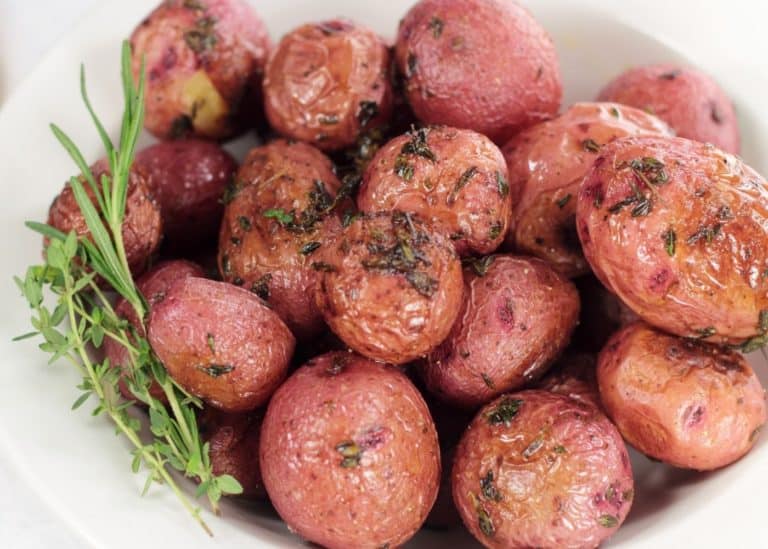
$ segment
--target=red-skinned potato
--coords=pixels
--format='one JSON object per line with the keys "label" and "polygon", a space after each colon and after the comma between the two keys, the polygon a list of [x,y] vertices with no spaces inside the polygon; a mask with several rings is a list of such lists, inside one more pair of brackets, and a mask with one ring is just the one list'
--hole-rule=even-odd
{"label": "red-skinned potato", "polygon": [[551,263],[555,269],[570,278],[589,272],[589,267],[583,256],[575,227],[576,197],[581,182],[603,145],[618,138],[635,135],[673,135],[667,126],[657,118],[640,110],[611,103],[577,103],[555,119],[538,124],[518,134],[505,144],[502,150],[508,166],[510,185],[518,194],[509,223],[510,227],[505,243],[508,249],[538,257]]}
{"label": "red-skinned potato", "polygon": [[592,405],[602,409],[596,376],[597,364],[596,355],[588,353],[566,352],[557,363],[536,385],[536,388],[542,390],[564,395],[583,403]]}
{"label": "red-skinned potato", "polygon": [[227,202],[219,238],[219,266],[223,279],[250,290],[269,303],[300,341],[307,341],[323,332],[324,322],[314,300],[317,273],[312,267],[320,250],[341,227],[340,211],[344,209],[345,201],[334,204],[341,185],[334,174],[330,160],[309,144],[278,140],[251,150],[238,173],[236,186]]}
{"label": "red-skinned potato", "polygon": [[295,339],[283,322],[254,294],[230,284],[192,277],[175,281],[166,293],[165,298],[150,310],[148,326],[148,339],[153,349],[172,377],[190,393],[201,398],[214,407],[225,412],[245,412],[264,405],[285,376],[295,345]]}
{"label": "red-skinned potato", "polygon": [[768,185],[762,177],[736,157],[704,144],[680,138],[632,137],[617,140],[604,146],[582,184],[577,210],[577,227],[587,260],[600,280],[642,319],[659,328],[677,335],[703,338],[714,342],[741,344],[748,350],[768,331],[768,280],[765,275],[768,262]]}
{"label": "red-skinned potato", "polygon": [[633,477],[627,450],[618,432],[605,415],[593,406],[580,403],[566,396],[542,391],[531,390],[504,395],[481,409],[465,433],[457,449],[453,469],[453,496],[465,525],[484,546],[492,548],[527,547],[596,547],[613,534],[625,519],[633,499]]}
{"label": "red-skinned potato", "polygon": [[500,245],[506,232],[511,203],[506,164],[500,150],[488,138],[475,132],[439,126],[413,130],[390,141],[381,148],[366,169],[357,198],[358,209],[367,212],[398,210],[412,212],[429,221],[437,229],[449,235],[460,255],[491,253]]}
{"label": "red-skinned potato", "polygon": [[363,131],[376,127],[387,121],[391,113],[393,96],[389,77],[390,53],[384,41],[370,29],[343,18],[319,23],[303,25],[284,36],[270,57],[267,65],[263,84],[266,115],[272,127],[284,136],[309,142],[324,150],[336,150],[352,145]]}
{"label": "red-skinned potato", "polygon": [[459,407],[474,408],[491,400],[502,393],[519,388],[541,376],[567,345],[579,315],[579,296],[574,286],[544,262],[538,259],[500,255],[477,260],[465,271],[465,288],[463,305],[449,335],[420,365],[420,371],[428,389],[439,398]]}
{"label": "red-skinned potato", "polygon": [[148,186],[159,205],[163,224],[164,245],[176,249],[187,250],[200,247],[216,240],[223,210],[220,200],[227,185],[231,182],[237,168],[237,163],[231,155],[215,143],[201,140],[180,140],[172,142],[161,142],[143,149],[136,154],[135,161],[146,173]]}
{"label": "red-skinned potato", "polygon": [[515,2],[504,0],[421,0],[408,12],[400,23],[395,53],[399,69],[406,79],[406,94],[417,118],[423,122],[472,129],[501,144],[522,128],[555,116],[560,105],[562,90],[557,54],[550,37],[528,11]]}
{"label": "red-skinned potato", "polygon": [[[146,174],[139,166],[133,166],[129,173],[125,211],[122,228],[122,237],[128,265],[133,276],[138,276],[142,274],[160,245],[162,237],[162,224],[160,210],[149,190]],[[55,198],[49,209],[47,224],[66,234],[73,230],[80,237],[92,238],[85,219],[79,208],[71,184],[67,182],[60,194]],[[89,168],[97,184],[101,186],[101,180],[104,175],[109,176],[109,166],[106,160],[99,160]],[[98,209],[96,199],[90,185],[83,175],[79,179],[94,205]]]}
{"label": "red-skinned potato", "polygon": [[257,122],[261,108],[261,78],[271,41],[263,22],[246,0],[168,0],[161,3],[131,34],[133,74],[138,77],[143,58],[146,63],[145,127],[158,138],[164,139],[194,136],[213,139],[226,139]]}
{"label": "red-skinned potato", "polygon": [[405,375],[393,367],[371,361],[350,353],[336,352],[315,358],[295,372],[276,392],[269,404],[261,431],[260,464],[264,482],[273,505],[291,529],[308,540],[330,549],[398,547],[411,537],[423,523],[436,498],[440,475],[440,454],[435,427],[423,398]]}
{"label": "red-skinned potato", "polygon": [[601,399],[607,412],[626,440],[640,451],[653,458],[678,467],[700,470],[710,470],[725,466],[740,458],[752,448],[766,419],[765,392],[758,378],[742,355],[732,350],[695,340],[675,337],[656,330],[638,321],[626,327],[614,335],[600,354],[597,373]]}
{"label": "red-skinned potato", "polygon": [[731,100],[713,79],[697,69],[668,64],[634,67],[618,76],[599,93],[599,101],[612,101],[645,110],[667,122],[678,136],[712,144],[730,153],[739,154],[740,136],[738,122]]}
{"label": "red-skinned potato", "polygon": [[354,218],[344,231],[336,235],[320,249],[313,267],[321,273],[316,292],[317,305],[331,329],[353,350],[372,359],[398,364],[404,364],[429,352],[446,338],[459,311],[463,288],[461,264],[449,240],[416,217],[404,212],[395,211],[361,215]]}

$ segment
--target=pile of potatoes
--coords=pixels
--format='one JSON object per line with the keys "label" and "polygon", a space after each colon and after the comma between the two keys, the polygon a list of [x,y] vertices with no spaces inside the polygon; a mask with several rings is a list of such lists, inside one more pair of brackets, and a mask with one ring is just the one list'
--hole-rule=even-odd
{"label": "pile of potatoes", "polygon": [[[594,547],[612,535],[629,514],[635,490],[625,441],[649,457],[677,467],[706,471],[728,465],[750,451],[766,418],[765,391],[739,350],[755,350],[768,340],[768,182],[738,158],[739,132],[731,103],[714,81],[694,68],[663,65],[633,68],[606,86],[596,101],[561,107],[562,89],[557,54],[549,35],[527,11],[511,0],[420,0],[401,20],[394,45],[357,22],[339,19],[301,25],[273,45],[257,13],[243,0],[166,0],[141,23],[131,37],[134,71],[146,60],[146,128],[160,141],[135,156],[123,230],[130,266],[150,307],[145,333],[125,303],[116,309],[141,330],[172,377],[206,404],[199,421],[216,471],[238,477],[248,498],[268,498],[292,531],[307,540],[331,548],[401,546],[425,524],[445,528],[462,523],[486,547]],[[87,228],[67,185],[50,208],[49,224],[86,235]],[[239,164],[219,143],[255,127],[263,140]],[[127,357],[119,344],[107,343],[107,355],[118,368]]]}

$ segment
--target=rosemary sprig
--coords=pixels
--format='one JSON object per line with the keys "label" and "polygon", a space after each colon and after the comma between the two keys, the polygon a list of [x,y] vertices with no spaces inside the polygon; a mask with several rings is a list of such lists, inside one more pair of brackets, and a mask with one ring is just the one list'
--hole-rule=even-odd
{"label": "rosemary sprig", "polygon": [[[116,314],[108,297],[99,285],[99,276],[131,304],[143,324],[147,311],[147,303],[136,287],[129,268],[121,230],[125,212],[129,175],[144,117],[144,67],[137,86],[131,72],[129,43],[123,42],[121,65],[125,100],[119,147],[115,147],[93,109],[87,95],[84,71],[81,67],[81,95],[105,148],[111,175],[103,175],[97,182],[79,149],[64,132],[52,123],[51,130],[82,172],[85,183],[75,176],[69,181],[91,236],[78,238],[74,232],[65,234],[50,226],[35,222],[27,222],[28,227],[50,239],[43,264],[29,267],[23,279],[16,277],[16,282],[33,312],[32,322],[34,330],[16,339],[42,336],[40,349],[51,354],[49,364],[63,359],[73,364],[84,377],[78,388],[83,392],[72,405],[75,410],[92,397],[98,401],[92,415],[106,414],[115,425],[117,433],[125,436],[133,446],[131,470],[138,473],[142,466],[148,471],[145,493],[153,481],[167,484],[198,523],[210,534],[210,530],[201,515],[170,473],[172,468],[200,482],[194,497],[206,496],[213,511],[218,513],[218,502],[223,494],[237,494],[243,491],[237,480],[228,475],[215,476],[211,467],[208,444],[201,441],[194,410],[203,404],[175,383],[158,360],[145,337],[146,329],[138,330]],[[93,359],[90,347],[99,349],[108,336],[128,349],[130,360],[124,372],[105,361]],[[128,411],[136,401],[147,405],[152,440],[144,443],[139,434],[142,423]],[[153,397],[148,390],[154,381],[162,388],[168,404]],[[119,390],[121,372],[135,400],[124,399]],[[52,310],[45,303],[46,289],[57,299]]]}

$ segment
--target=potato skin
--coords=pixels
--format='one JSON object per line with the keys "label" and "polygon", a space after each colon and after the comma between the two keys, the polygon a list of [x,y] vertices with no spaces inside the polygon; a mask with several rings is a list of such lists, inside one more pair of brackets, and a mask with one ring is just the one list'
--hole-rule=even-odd
{"label": "potato skin", "polygon": [[[147,267],[153,255],[159,247],[162,239],[162,226],[160,210],[149,190],[146,175],[141,168],[134,166],[129,173],[125,214],[122,227],[122,238],[129,267],[133,276],[140,276]],[[66,234],[74,230],[79,237],[91,236],[85,218],[81,213],[71,186],[68,181],[50,206],[47,223]],[[103,174],[109,174],[109,166],[106,160],[99,160],[90,167],[92,174],[99,185]],[[98,208],[94,194],[84,177],[80,175],[80,180],[94,205]]]}
{"label": "potato skin", "polygon": [[438,126],[415,130],[395,138],[381,148],[366,169],[357,198],[358,209],[365,212],[400,210],[412,212],[431,222],[434,227],[449,235],[460,255],[475,254],[484,255],[492,252],[503,242],[511,206],[511,200],[506,165],[500,150],[488,138],[473,131]]}
{"label": "potato skin", "polygon": [[453,469],[453,496],[465,525],[484,546],[491,548],[524,547],[596,547],[616,531],[627,515],[633,496],[633,478],[627,450],[617,430],[604,415],[593,406],[582,404],[566,396],[542,391],[531,390],[501,396],[481,409],[463,436],[456,453]]}
{"label": "potato skin", "polygon": [[241,412],[253,410],[266,402],[285,376],[295,345],[295,339],[277,315],[264,305],[260,299],[248,291],[226,283],[191,277],[178,280],[170,286],[164,299],[150,310],[148,326],[148,339],[153,349],[172,377],[184,388],[217,409],[227,412]]}
{"label": "potato skin", "polygon": [[[768,310],[768,279],[764,275],[768,261],[768,186],[763,178],[737,158],[708,145],[680,138],[623,138],[606,145],[585,178],[579,194],[577,227],[587,260],[600,280],[642,319],[657,327],[680,336],[702,337],[714,342],[737,344],[765,332],[760,312]],[[643,178],[657,182],[645,184]]]}
{"label": "potato skin", "polygon": [[[226,206],[219,237],[219,266],[223,279],[250,290],[269,303],[300,341],[307,341],[322,333],[324,322],[313,297],[318,273],[311,267],[319,252],[310,249],[318,243],[322,249],[333,234],[341,230],[340,212],[344,204],[328,211],[340,188],[340,183],[334,174],[330,160],[309,144],[277,140],[250,151],[238,173],[234,196]],[[288,214],[295,211],[294,219],[308,221],[299,227],[289,227],[273,217],[267,217],[270,211]],[[316,182],[322,182],[321,189]]]}
{"label": "potato skin", "polygon": [[220,199],[226,187],[231,181],[237,169],[237,163],[231,155],[215,143],[191,139],[157,143],[138,152],[135,158],[135,164],[140,165],[146,174],[148,187],[160,206],[164,235],[165,245],[175,249],[185,250],[200,247],[209,242],[214,242],[218,233],[223,209]]}
{"label": "potato skin", "polygon": [[668,123],[678,136],[712,144],[732,154],[738,154],[740,149],[740,134],[737,117],[731,101],[724,91],[711,77],[696,69],[668,64],[634,67],[618,76],[599,93],[599,101],[612,101],[643,109],[657,116]]}
{"label": "potato skin", "polygon": [[499,0],[422,0],[412,7],[400,23],[395,53],[399,70],[406,78],[407,97],[417,117],[423,122],[471,129],[488,136],[497,143],[503,143],[520,129],[554,116],[559,109],[562,93],[558,59],[551,38],[529,12],[515,2]]}
{"label": "potato skin", "polygon": [[725,466],[739,459],[749,451],[757,440],[759,431],[766,421],[765,392],[758,378],[742,355],[729,349],[694,340],[674,337],[654,329],[642,322],[636,322],[622,329],[613,336],[599,356],[597,375],[601,398],[607,412],[627,441],[640,451],[653,458],[677,467],[701,470],[710,470]]}
{"label": "potato skin", "polygon": [[536,256],[551,263],[556,270],[569,277],[575,277],[589,272],[589,267],[583,256],[575,227],[576,197],[582,180],[603,145],[618,138],[636,135],[673,135],[667,125],[655,117],[640,110],[612,103],[576,103],[555,119],[538,124],[518,134],[505,144],[502,150],[509,169],[510,187],[519,193],[509,222],[510,228],[505,241],[506,249]]}
{"label": "potato skin", "polygon": [[142,57],[146,56],[146,129],[160,139],[170,139],[193,136],[214,139],[225,139],[252,125],[259,112],[261,77],[271,44],[264,24],[246,0],[202,0],[198,2],[183,0],[168,0],[161,3],[133,32],[130,40],[132,48],[132,68],[135,78],[140,73]]}
{"label": "potato skin", "polygon": [[567,396],[585,404],[590,404],[602,410],[597,381],[597,358],[595,354],[571,352],[566,351],[556,365],[537,383],[535,388]]}
{"label": "potato skin", "polygon": [[319,23],[303,25],[284,36],[270,57],[267,64],[263,86],[266,114],[271,126],[282,135],[311,143],[322,150],[337,150],[353,144],[363,130],[377,127],[389,119],[392,109],[393,94],[389,78],[390,52],[384,40],[370,29],[345,19],[336,19]]}
{"label": "potato skin", "polygon": [[440,455],[436,431],[424,400],[406,376],[395,368],[368,360],[350,353],[336,352],[315,358],[295,372],[276,392],[269,404],[261,431],[260,463],[265,486],[276,509],[291,529],[307,540],[329,548],[361,548],[398,547],[411,537],[423,523],[436,497],[440,475]]}
{"label": "potato skin", "polygon": [[567,345],[579,315],[579,296],[575,287],[543,261],[532,258],[496,255],[484,275],[480,277],[472,268],[465,270],[465,287],[463,305],[448,337],[420,365],[420,372],[429,390],[442,400],[463,408],[474,408],[491,400],[502,393],[522,387],[541,376]]}
{"label": "potato skin", "polygon": [[317,266],[321,271],[316,293],[317,305],[331,329],[353,350],[372,359],[398,364],[404,364],[431,351],[447,336],[459,311],[463,289],[461,264],[450,242],[419,219],[406,213],[397,211],[360,215],[343,232],[333,236],[326,246],[320,247]]}

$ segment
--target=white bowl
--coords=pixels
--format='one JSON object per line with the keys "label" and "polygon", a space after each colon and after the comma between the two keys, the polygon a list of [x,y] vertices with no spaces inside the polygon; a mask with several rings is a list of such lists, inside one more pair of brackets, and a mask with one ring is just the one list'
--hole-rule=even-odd
{"label": "white bowl", "polygon": [[[158,547],[296,547],[303,543],[262,506],[250,509],[227,502],[221,519],[205,515],[216,536],[209,539],[180,507],[168,490],[155,485],[144,498],[139,497],[144,477],[131,474],[128,446],[103,418],[92,419],[85,408],[70,414],[79,380],[68,364],[46,365],[47,357],[30,341],[10,344],[10,337],[28,331],[28,312],[10,278],[40,259],[40,238],[22,227],[26,219],[44,220],[49,203],[75,168],[51,135],[46,124],[54,120],[68,132],[91,161],[101,156],[97,138],[78,95],[78,67],[81,61],[86,65],[91,98],[112,132],[116,134],[121,106],[118,65],[120,41],[152,8],[157,0],[105,3],[65,38],[0,111],[0,210],[8,231],[0,241],[0,296],[6,312],[0,319],[0,366],[5,390],[0,401],[0,446],[29,486],[78,533],[95,546],[115,548]],[[761,493],[768,484],[768,447],[765,436],[749,456],[725,470],[707,474],[679,471],[634,455],[636,498],[630,517],[609,544],[618,547],[763,547],[768,536]],[[613,76],[632,65],[662,61],[685,62],[684,55],[650,35],[583,3],[539,0],[528,4],[557,42],[565,86],[565,103],[593,99],[598,89]],[[365,2],[348,0],[275,0],[259,2],[258,9],[275,38],[301,23],[345,15],[366,24],[392,38],[398,22],[412,1]],[[742,120],[745,159],[761,173],[768,173],[768,157],[758,153],[768,149],[768,118],[758,115],[766,87],[735,85],[748,81],[734,72],[716,75],[734,98]],[[423,531],[407,546],[432,548],[476,546],[469,535],[460,531],[442,532]],[[752,359],[766,384],[766,362],[760,357]],[[238,146],[241,151],[249,142],[241,141]]]}

